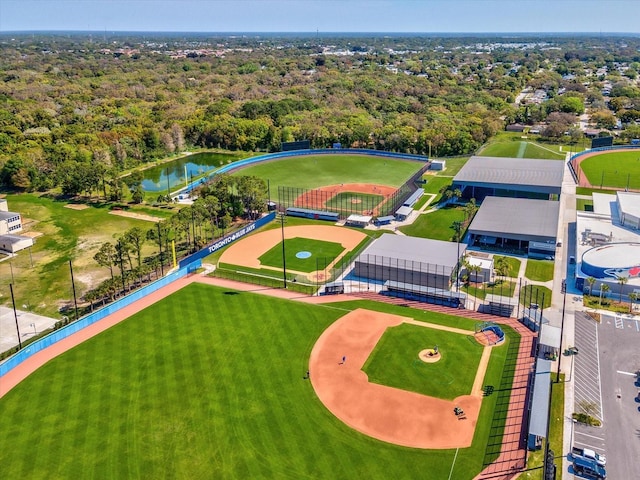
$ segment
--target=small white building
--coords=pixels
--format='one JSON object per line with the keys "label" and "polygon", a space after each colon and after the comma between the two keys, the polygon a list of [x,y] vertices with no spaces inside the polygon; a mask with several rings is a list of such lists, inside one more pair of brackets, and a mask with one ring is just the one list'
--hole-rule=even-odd
{"label": "small white building", "polygon": [[[477,283],[482,283],[491,281],[493,269],[493,258],[484,258],[468,255],[465,259],[465,265],[462,271],[463,276],[468,274],[469,278],[469,281]],[[480,267],[475,271],[468,270],[467,265],[473,267]]]}
{"label": "small white building", "polygon": [[617,200],[618,214],[622,225],[629,228],[640,229],[640,193],[622,192],[617,192],[616,196]]}
{"label": "small white building", "polygon": [[446,161],[444,160],[432,160],[429,168],[430,170],[439,171],[445,170],[446,166]]}
{"label": "small white building", "polygon": [[19,213],[4,211],[0,211],[0,235],[9,234],[13,234],[22,231],[22,226],[21,217]]}
{"label": "small white building", "polygon": [[34,243],[33,238],[25,236],[15,235],[7,234],[9,235],[0,235],[0,250],[11,253],[15,253],[21,250],[31,247]]}

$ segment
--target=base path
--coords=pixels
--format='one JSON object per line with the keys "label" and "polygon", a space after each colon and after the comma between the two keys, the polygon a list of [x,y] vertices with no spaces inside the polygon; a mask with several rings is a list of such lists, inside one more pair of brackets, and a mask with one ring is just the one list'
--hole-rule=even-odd
{"label": "base path", "polygon": [[[280,229],[273,229],[254,234],[238,241],[227,248],[220,258],[219,262],[258,269],[262,267],[259,257],[281,242],[282,238],[282,233]],[[363,233],[352,229],[330,225],[307,225],[305,226],[297,226],[285,227],[284,232],[285,239],[300,238],[306,238],[329,242],[340,243],[345,250],[325,269],[329,269],[345,255],[356,248],[367,236]],[[319,272],[306,274],[311,277]]]}
{"label": "base path", "polygon": [[[312,384],[320,400],[335,416],[355,430],[382,441],[413,448],[436,449],[465,448],[471,445],[482,401],[481,390],[449,401],[387,386],[370,383],[362,367],[387,328],[399,325],[406,321],[420,325],[405,317],[358,309],[347,314],[332,324],[320,337],[312,350],[309,367]],[[454,413],[455,406],[464,410],[466,418],[460,420]],[[456,331],[470,335],[474,332]],[[481,377],[486,370],[486,360],[484,366]],[[431,327],[430,323],[421,326]]]}

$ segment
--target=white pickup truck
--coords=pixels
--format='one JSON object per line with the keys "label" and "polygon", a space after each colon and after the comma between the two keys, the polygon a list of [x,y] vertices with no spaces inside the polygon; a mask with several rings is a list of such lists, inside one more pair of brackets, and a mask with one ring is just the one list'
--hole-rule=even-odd
{"label": "white pickup truck", "polygon": [[595,460],[598,465],[605,467],[606,465],[606,458],[604,455],[600,455],[593,450],[588,448],[581,448],[573,447],[572,452],[573,455],[583,456],[583,457]]}

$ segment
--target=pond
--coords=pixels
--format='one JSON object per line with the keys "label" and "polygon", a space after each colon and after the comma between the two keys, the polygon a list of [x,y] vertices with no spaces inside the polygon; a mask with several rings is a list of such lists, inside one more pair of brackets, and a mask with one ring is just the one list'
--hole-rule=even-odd
{"label": "pond", "polygon": [[190,181],[197,178],[222,166],[242,158],[238,154],[205,152],[186,156],[164,164],[152,167],[143,171],[144,179],[142,183],[142,188],[148,192],[161,192],[174,191],[185,186],[186,181]]}

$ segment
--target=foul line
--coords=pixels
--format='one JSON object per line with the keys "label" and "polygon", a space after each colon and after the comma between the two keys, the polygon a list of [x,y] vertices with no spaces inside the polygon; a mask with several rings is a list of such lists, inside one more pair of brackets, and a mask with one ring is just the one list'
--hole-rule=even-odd
{"label": "foul line", "polygon": [[448,479],[449,480],[451,480],[453,469],[455,465],[459,448],[457,448],[456,451],[453,461],[452,465]]}

